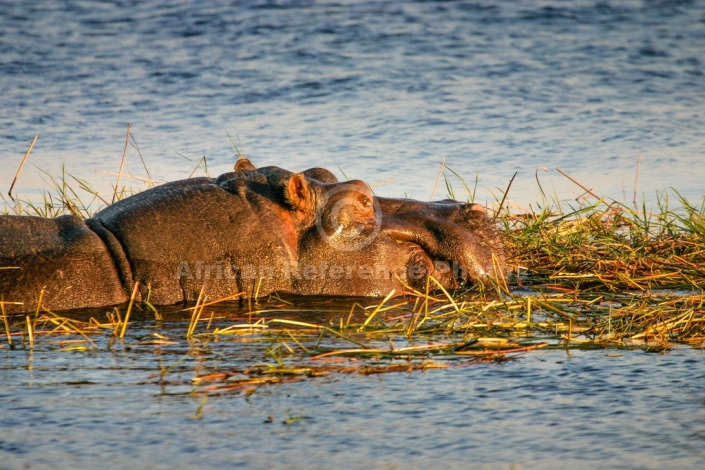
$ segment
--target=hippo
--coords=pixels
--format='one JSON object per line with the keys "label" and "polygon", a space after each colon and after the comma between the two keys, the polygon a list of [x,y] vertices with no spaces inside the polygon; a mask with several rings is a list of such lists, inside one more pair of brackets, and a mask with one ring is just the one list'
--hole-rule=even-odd
{"label": "hippo", "polygon": [[487,282],[506,272],[503,241],[480,205],[449,200],[433,202],[375,197],[367,184],[358,180],[340,182],[329,170],[313,168],[297,173],[273,166],[257,168],[244,157],[235,164],[235,170],[215,178],[199,177],[166,183],[118,201],[84,220],[72,215],[49,218],[10,215],[0,216],[0,300],[8,313],[35,310],[42,291],[42,308],[54,310],[112,306],[127,303],[134,289],[138,298],[160,306],[196,300],[202,291],[210,300],[234,296],[257,298],[276,292],[310,295],[379,297],[406,289],[424,289],[430,275],[446,289],[456,289],[467,284]]}

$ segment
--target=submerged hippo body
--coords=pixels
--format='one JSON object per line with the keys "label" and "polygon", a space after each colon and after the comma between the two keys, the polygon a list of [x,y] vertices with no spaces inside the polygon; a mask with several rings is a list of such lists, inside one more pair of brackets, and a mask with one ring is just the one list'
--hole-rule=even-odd
{"label": "submerged hippo body", "polygon": [[482,280],[504,270],[502,244],[480,206],[452,201],[429,203],[373,197],[370,188],[361,181],[338,182],[329,171],[316,168],[297,174],[275,167],[256,168],[245,158],[237,163],[235,171],[216,178],[194,178],[165,184],[119,201],[84,221],[71,215],[50,219],[21,216],[0,216],[0,299],[8,312],[34,310],[43,288],[42,305],[53,310],[120,304],[126,302],[138,281],[140,298],[159,305],[195,300],[202,290],[211,300],[241,293],[254,297],[279,291],[310,295],[382,296],[405,287],[424,288],[428,274],[434,276],[444,287],[455,288],[467,282]]}
{"label": "submerged hippo body", "polygon": [[124,289],[117,268],[104,243],[98,235],[89,228],[83,220],[71,214],[52,219],[20,216],[0,216],[0,301],[22,302],[22,305],[6,304],[5,309],[10,312],[30,310],[36,308],[41,288],[47,288],[43,304],[50,309],[67,309],[81,307],[111,305],[126,302],[129,298]]}

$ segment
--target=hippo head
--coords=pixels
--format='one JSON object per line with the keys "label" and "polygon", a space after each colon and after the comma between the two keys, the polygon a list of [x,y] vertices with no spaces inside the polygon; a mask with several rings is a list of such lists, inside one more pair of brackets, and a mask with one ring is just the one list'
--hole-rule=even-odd
{"label": "hippo head", "polygon": [[403,285],[423,289],[430,274],[446,288],[452,289],[474,282],[483,282],[501,274],[504,268],[503,246],[494,228],[479,205],[447,200],[433,204],[405,199],[376,198],[367,183],[357,180],[340,182],[327,170],[315,168],[296,174],[274,167],[268,167],[257,170],[250,164],[246,166],[239,162],[240,177],[252,178],[254,174],[266,174],[271,183],[277,174],[285,203],[296,214],[299,221],[296,266],[292,287],[293,291],[302,294],[351,295],[385,295],[392,289],[400,291]]}

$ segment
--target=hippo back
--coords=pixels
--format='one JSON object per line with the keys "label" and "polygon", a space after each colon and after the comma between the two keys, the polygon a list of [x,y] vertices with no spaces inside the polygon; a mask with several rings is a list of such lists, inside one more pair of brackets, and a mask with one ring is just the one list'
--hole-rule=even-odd
{"label": "hippo back", "polygon": [[122,285],[112,258],[99,237],[80,219],[70,214],[52,219],[36,217],[7,215],[0,218],[0,294],[8,312],[30,311],[35,309],[42,289],[44,289],[43,307],[52,310],[112,305],[126,302],[128,297]]}
{"label": "hippo back", "polygon": [[[220,178],[216,180],[205,178],[168,183],[148,191],[134,195],[97,213],[89,223],[93,227],[99,225],[112,234],[119,244],[129,263],[133,279],[140,282],[142,298],[149,294],[154,304],[171,304],[186,300],[195,300],[203,287],[209,299],[226,297],[241,292],[251,295],[258,289],[260,294],[290,289],[291,283],[284,264],[295,258],[296,238],[287,219],[287,212],[281,208],[276,196],[276,186],[268,183],[266,176],[258,175],[258,178]],[[261,273],[261,267],[271,268],[271,272]],[[250,266],[257,266],[254,273]]]}

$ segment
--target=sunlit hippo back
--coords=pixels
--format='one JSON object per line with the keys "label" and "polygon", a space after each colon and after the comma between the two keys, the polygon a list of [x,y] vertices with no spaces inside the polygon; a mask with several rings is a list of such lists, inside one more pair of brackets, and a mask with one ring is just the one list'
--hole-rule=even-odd
{"label": "sunlit hippo back", "polygon": [[[211,299],[239,295],[252,298],[278,291],[305,294],[380,296],[410,288],[424,288],[430,275],[442,286],[450,289],[477,282],[486,282],[504,271],[503,245],[494,227],[479,206],[451,201],[428,203],[404,199],[376,198],[367,184],[358,180],[339,182],[330,171],[316,167],[297,174],[277,167],[256,168],[247,160],[239,160],[234,171],[215,178],[194,178],[165,184],[119,201],[84,221],[77,218],[33,220],[23,217],[2,216],[0,258],[7,269],[0,270],[0,294],[14,311],[34,310],[41,288],[45,308],[72,308],[113,304],[127,299],[136,286],[139,299],[148,299],[155,305],[195,300],[201,293]],[[22,237],[23,226],[39,226],[40,236]]]}

